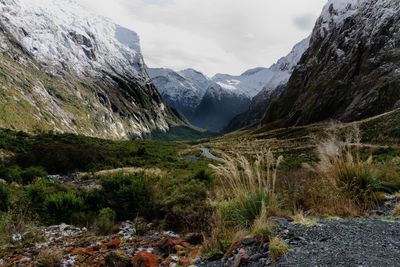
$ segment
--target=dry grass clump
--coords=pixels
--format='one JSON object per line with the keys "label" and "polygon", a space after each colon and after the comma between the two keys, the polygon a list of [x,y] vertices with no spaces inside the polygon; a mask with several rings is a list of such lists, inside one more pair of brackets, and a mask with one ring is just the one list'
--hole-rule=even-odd
{"label": "dry grass clump", "polygon": [[278,207],[276,191],[277,170],[280,164],[283,160],[283,157],[275,158],[271,150],[263,149],[256,154],[254,161],[250,161],[244,156],[240,154],[236,154],[232,156],[223,155],[224,161],[222,165],[209,165],[215,174],[214,186],[210,201],[214,211],[211,226],[212,231],[210,236],[206,240],[206,249],[210,250],[220,243],[220,240],[228,240],[232,241],[233,236],[241,229],[249,229],[253,227],[254,234],[264,239],[269,237],[271,231],[264,224],[267,217],[277,213]]}
{"label": "dry grass clump", "polygon": [[219,199],[237,199],[241,201],[245,200],[249,193],[259,191],[263,191],[273,196],[275,195],[275,191],[278,167],[283,160],[282,156],[275,158],[271,150],[263,149],[257,154],[254,163],[252,163],[244,156],[240,154],[237,154],[233,156],[223,155],[224,160],[224,164],[220,165],[210,165],[211,169],[215,172],[217,178],[216,180],[215,195]]}
{"label": "dry grass clump", "polygon": [[318,224],[318,219],[314,217],[308,217],[303,215],[303,213],[298,213],[293,216],[292,215],[293,221],[292,223],[295,224],[303,225],[307,227],[312,227]]}
{"label": "dry grass clump", "polygon": [[259,216],[254,222],[252,228],[252,236],[262,241],[270,241],[273,235],[273,231],[274,225],[270,222],[268,220],[268,212],[264,205],[263,205]]}
{"label": "dry grass clump", "polygon": [[317,147],[317,155],[320,161],[313,166],[307,165],[304,166],[312,171],[317,175],[311,179],[305,187],[307,196],[305,200],[310,207],[315,211],[327,215],[355,215],[375,205],[377,200],[374,197],[374,192],[381,190],[381,184],[378,180],[375,166],[371,157],[363,161],[361,153],[362,146],[359,128],[354,127],[347,135],[344,141],[334,135],[322,142]]}
{"label": "dry grass clump", "polygon": [[392,212],[393,217],[400,217],[400,202],[399,205],[398,203]]}
{"label": "dry grass clump", "polygon": [[37,257],[36,264],[36,266],[41,267],[56,267],[61,266],[62,262],[63,254],[61,250],[55,249],[47,249],[49,250],[45,250],[41,251]]}
{"label": "dry grass clump", "polygon": [[26,208],[22,207],[19,207],[0,214],[0,245],[6,245],[11,244],[17,246],[24,247],[31,246],[37,242],[43,239],[42,231],[38,229],[35,221],[31,217]]}
{"label": "dry grass clump", "polygon": [[281,239],[277,237],[274,237],[271,241],[269,245],[269,250],[272,261],[276,261],[283,256],[291,252],[291,250],[287,244]]}

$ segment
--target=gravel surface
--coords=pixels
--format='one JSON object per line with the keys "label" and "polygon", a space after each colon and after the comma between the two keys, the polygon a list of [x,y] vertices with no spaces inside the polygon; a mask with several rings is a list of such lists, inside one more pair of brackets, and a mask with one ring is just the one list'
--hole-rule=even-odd
{"label": "gravel surface", "polygon": [[263,245],[259,244],[242,245],[235,250],[232,256],[226,259],[212,262],[203,262],[198,264],[198,266],[216,267],[228,267],[235,266],[235,259],[241,249],[247,252],[249,259],[237,266],[248,266],[252,267],[265,266],[277,266],[281,267],[298,266],[372,266],[400,266],[400,220],[387,217],[372,217],[370,218],[334,219],[323,219],[313,226],[308,226],[292,223],[288,220],[284,219],[279,220],[276,230],[276,234],[284,240],[292,250],[291,253],[283,257],[277,262],[273,263],[270,259],[268,251],[268,244]]}
{"label": "gravel surface", "polygon": [[383,218],[358,218],[354,219],[326,220],[320,221],[316,226],[310,227],[299,225],[287,224],[280,229],[280,236],[287,242],[294,252],[281,259],[274,266],[400,266],[400,221],[390,220],[386,220]]}

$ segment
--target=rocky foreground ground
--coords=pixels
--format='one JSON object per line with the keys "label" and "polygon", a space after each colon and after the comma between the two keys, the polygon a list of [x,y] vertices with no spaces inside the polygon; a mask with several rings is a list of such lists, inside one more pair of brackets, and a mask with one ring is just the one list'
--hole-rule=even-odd
{"label": "rocky foreground ground", "polygon": [[[0,255],[0,266],[47,266],[38,264],[42,260],[52,256],[58,251],[63,255],[61,266],[115,266],[122,267],[126,266],[145,267],[170,266],[228,267],[251,266],[400,266],[400,218],[391,218],[391,211],[396,202],[389,201],[369,217],[349,218],[331,218],[308,220],[299,223],[290,218],[273,218],[276,224],[275,233],[289,245],[291,252],[274,263],[268,250],[268,242],[261,243],[252,237],[245,238],[230,248],[230,253],[226,253],[223,259],[215,260],[205,260],[201,252],[202,234],[190,234],[182,236],[172,232],[160,232],[152,231],[144,235],[137,235],[135,224],[129,221],[121,223],[118,233],[103,237],[97,236],[84,228],[79,228],[64,224],[43,228],[35,229],[42,232],[44,236],[43,242],[24,248],[10,246],[1,248]],[[15,240],[22,237],[15,235]]]}

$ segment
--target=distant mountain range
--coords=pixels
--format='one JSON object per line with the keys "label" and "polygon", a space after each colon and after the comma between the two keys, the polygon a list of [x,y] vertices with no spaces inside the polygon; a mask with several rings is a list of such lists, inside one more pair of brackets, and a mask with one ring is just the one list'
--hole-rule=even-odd
{"label": "distant mountain range", "polygon": [[[256,68],[249,70],[238,76],[234,76],[226,74],[218,74],[211,78],[209,78],[197,71],[192,69],[176,72],[170,69],[149,69],[148,71],[153,83],[154,83],[167,103],[178,110],[192,123],[196,126],[216,132],[223,130],[234,117],[249,110],[253,97],[264,94],[270,94],[279,86],[286,84],[293,70],[303,53],[308,48],[309,37],[295,46],[291,52],[269,68]],[[230,128],[237,128],[231,125]]]}

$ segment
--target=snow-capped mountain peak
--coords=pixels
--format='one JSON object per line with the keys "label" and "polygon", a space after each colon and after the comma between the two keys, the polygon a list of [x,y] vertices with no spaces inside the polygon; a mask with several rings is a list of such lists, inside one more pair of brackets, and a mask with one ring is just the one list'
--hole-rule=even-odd
{"label": "snow-capped mountain peak", "polygon": [[302,56],[309,46],[310,40],[310,36],[294,46],[293,50],[286,56],[279,59],[277,63],[273,64],[270,68],[257,68],[251,69],[238,76],[234,76],[226,74],[217,74],[212,79],[225,90],[233,92],[239,95],[243,95],[247,97],[252,98],[258,94],[262,89],[273,90],[280,85],[286,83],[290,77],[290,75]]}
{"label": "snow-capped mountain peak", "polygon": [[316,24],[321,24],[320,28],[319,33],[322,37],[326,35],[329,30],[335,25],[339,25],[347,18],[353,15],[357,10],[359,6],[359,0],[328,0],[328,3],[324,7],[321,15]]}
{"label": "snow-capped mountain peak", "polygon": [[116,24],[106,18],[94,14],[86,10],[73,0],[0,0],[0,14],[12,33],[24,47],[28,51],[36,57],[40,62],[59,70],[71,70],[80,75],[97,75],[103,71],[113,71],[125,76],[138,78],[144,76],[144,68],[138,35],[132,31]]}

